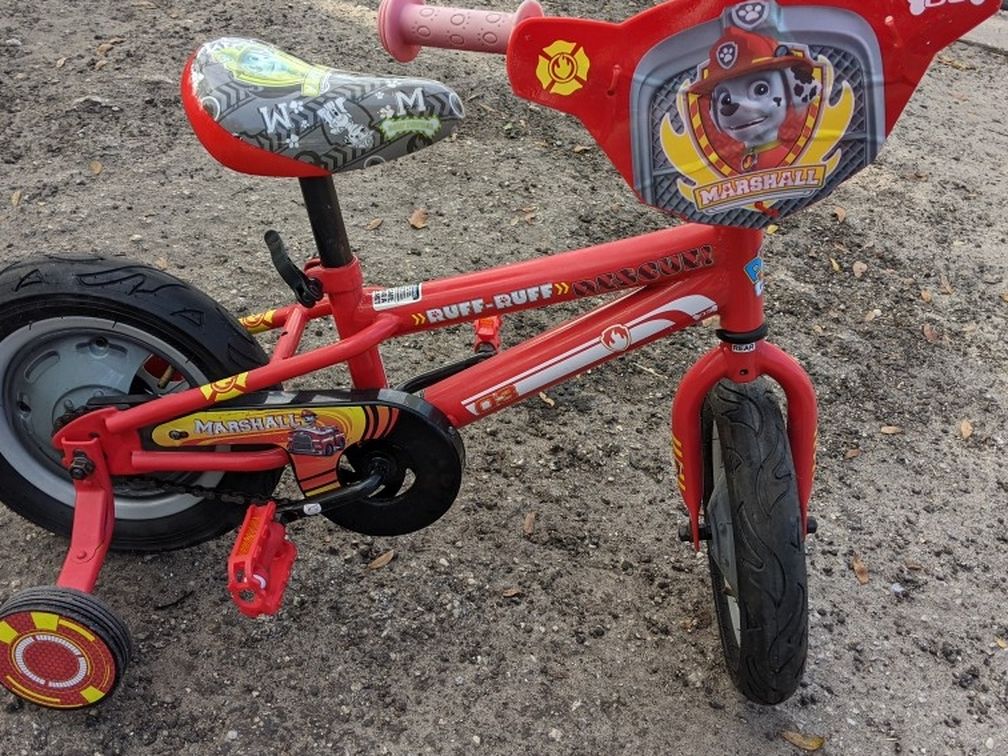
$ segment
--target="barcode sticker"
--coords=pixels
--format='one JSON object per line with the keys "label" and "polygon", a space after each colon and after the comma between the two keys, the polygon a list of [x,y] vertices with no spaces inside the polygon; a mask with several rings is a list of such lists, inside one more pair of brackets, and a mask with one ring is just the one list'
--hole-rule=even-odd
{"label": "barcode sticker", "polygon": [[419,302],[422,297],[421,284],[410,284],[389,289],[379,290],[372,293],[372,301],[373,309],[377,311],[394,308]]}

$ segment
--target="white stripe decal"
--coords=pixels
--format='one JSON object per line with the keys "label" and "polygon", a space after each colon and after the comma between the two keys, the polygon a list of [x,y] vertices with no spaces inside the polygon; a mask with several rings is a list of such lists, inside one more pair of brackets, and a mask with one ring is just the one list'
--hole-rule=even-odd
{"label": "white stripe decal", "polygon": [[[514,385],[518,396],[526,396],[552,383],[578,372],[592,364],[603,360],[612,353],[601,344],[600,339],[596,337],[518,375],[499,383],[475,396],[463,400],[463,404],[470,413],[477,415],[476,402],[506,386]],[[630,346],[643,341],[675,325],[673,320],[655,317],[670,312],[681,312],[697,320],[716,311],[716,302],[702,295],[689,295],[665,304],[631,321],[629,325],[630,335]]]}

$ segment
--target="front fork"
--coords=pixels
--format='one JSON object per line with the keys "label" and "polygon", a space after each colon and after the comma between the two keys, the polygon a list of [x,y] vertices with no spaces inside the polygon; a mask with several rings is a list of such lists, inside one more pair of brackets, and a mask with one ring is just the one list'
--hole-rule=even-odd
{"label": "front fork", "polygon": [[802,521],[802,534],[806,533],[808,525],[808,506],[814,474],[817,433],[817,402],[812,384],[806,372],[796,360],[777,347],[760,338],[754,341],[723,342],[706,354],[687,371],[676,394],[672,409],[672,441],[677,470],[677,481],[690,517],[694,548],[700,549],[700,519],[703,491],[703,458],[701,416],[704,399],[719,380],[727,379],[737,383],[748,383],[765,374],[780,384],[787,398],[787,429],[796,473]]}

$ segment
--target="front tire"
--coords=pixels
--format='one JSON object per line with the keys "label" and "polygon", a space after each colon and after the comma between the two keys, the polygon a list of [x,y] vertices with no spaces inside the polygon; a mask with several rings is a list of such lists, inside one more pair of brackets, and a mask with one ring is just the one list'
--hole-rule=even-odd
{"label": "front tire", "polygon": [[[90,398],[129,395],[159,396],[197,386],[266,364],[266,354],[235,320],[206,295],[163,271],[122,260],[48,258],[16,264],[0,271],[0,499],[14,511],[53,533],[69,535],[73,519],[74,488],[50,439],[60,419],[85,406]],[[189,546],[224,533],[239,523],[243,508],[189,495],[154,490],[143,492],[117,485],[115,528],[111,548],[119,550],[159,551]],[[263,496],[273,491],[282,470],[259,473],[176,474],[172,482],[240,490]]]}
{"label": "front tire", "polygon": [[705,465],[703,504],[706,522],[712,532],[708,553],[715,607],[726,665],[735,685],[748,699],[761,704],[777,704],[789,698],[799,685],[805,665],[808,641],[807,578],[801,512],[791,452],[780,409],[768,386],[761,380],[744,385],[723,381],[708,395],[703,414]]}

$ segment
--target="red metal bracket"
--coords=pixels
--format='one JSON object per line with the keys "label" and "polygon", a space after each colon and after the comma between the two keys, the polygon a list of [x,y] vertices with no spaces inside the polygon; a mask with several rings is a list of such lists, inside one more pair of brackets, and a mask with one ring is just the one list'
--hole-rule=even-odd
{"label": "red metal bracket", "polygon": [[287,539],[284,526],[275,521],[276,503],[271,501],[263,505],[254,505],[249,507],[228,561],[229,591],[239,610],[248,617],[256,617],[263,614],[273,615],[278,611],[297,553],[295,545]]}
{"label": "red metal bracket", "polygon": [[495,315],[478,319],[474,322],[475,334],[474,351],[481,352],[484,345],[489,345],[492,349],[492,353],[498,352],[500,347],[501,341],[500,333],[502,324],[502,320],[501,316]]}
{"label": "red metal bracket", "polygon": [[93,590],[112,539],[115,519],[113,487],[105,456],[98,438],[89,441],[64,443],[64,463],[71,472],[76,494],[70,546],[57,581],[57,586],[76,589],[90,594]]}

